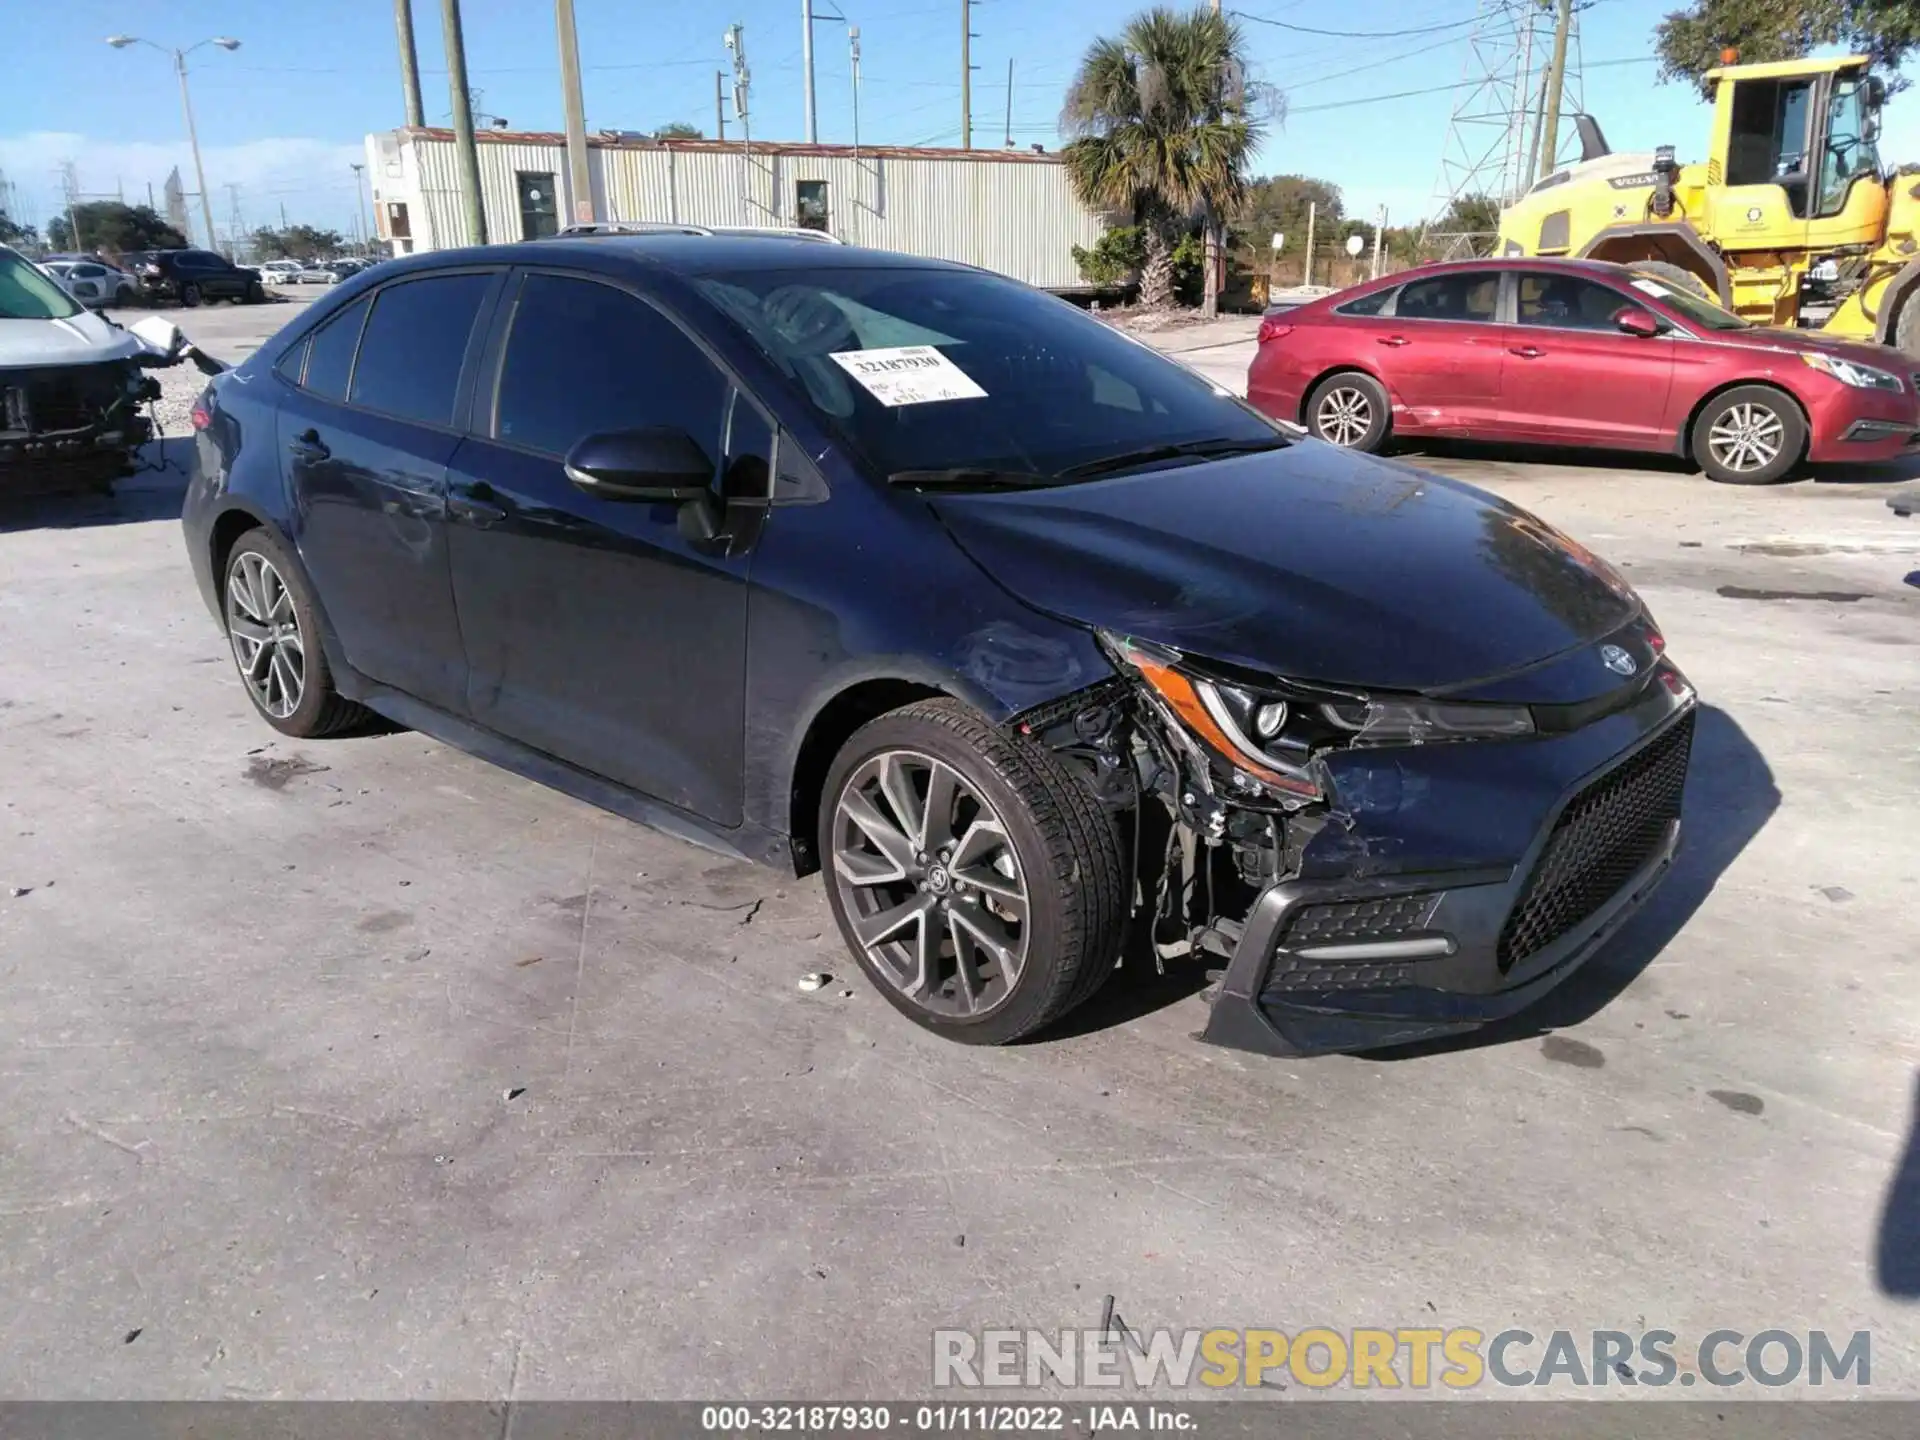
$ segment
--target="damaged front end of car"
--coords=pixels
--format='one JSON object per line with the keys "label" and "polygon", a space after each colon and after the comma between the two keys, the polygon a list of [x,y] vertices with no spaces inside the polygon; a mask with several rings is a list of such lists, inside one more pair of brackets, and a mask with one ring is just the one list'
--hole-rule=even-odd
{"label": "damaged front end of car", "polygon": [[136,453],[153,435],[145,407],[161,393],[137,354],[94,362],[0,368],[0,473],[9,492],[102,485],[134,471]]}
{"label": "damaged front end of car", "polygon": [[1155,962],[1210,964],[1212,1010],[1202,1039],[1277,1056],[1364,1050],[1457,1034],[1515,1014],[1566,978],[1613,934],[1671,868],[1694,723],[1694,694],[1644,614],[1601,642],[1557,662],[1563,672],[1617,653],[1633,663],[1631,672],[1596,696],[1549,704],[1516,702],[1526,683],[1459,688],[1444,695],[1395,694],[1258,675],[1133,637],[1100,633],[1118,677],[1016,719],[1017,728],[1079,768],[1132,844],[1136,876],[1134,927],[1148,929]]}

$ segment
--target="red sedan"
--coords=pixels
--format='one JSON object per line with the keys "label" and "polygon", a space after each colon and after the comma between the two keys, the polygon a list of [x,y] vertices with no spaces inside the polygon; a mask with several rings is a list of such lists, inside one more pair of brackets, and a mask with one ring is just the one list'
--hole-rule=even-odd
{"label": "red sedan", "polygon": [[1441,436],[1688,454],[1714,480],[1755,485],[1782,479],[1801,462],[1889,460],[1920,438],[1920,400],[1909,356],[1876,344],[1834,340],[1814,332],[1758,328],[1658,274],[1598,261],[1513,259],[1427,265],[1328,296],[1264,320],[1248,378],[1248,398],[1269,415],[1297,421],[1330,443],[1371,452],[1395,436]]}

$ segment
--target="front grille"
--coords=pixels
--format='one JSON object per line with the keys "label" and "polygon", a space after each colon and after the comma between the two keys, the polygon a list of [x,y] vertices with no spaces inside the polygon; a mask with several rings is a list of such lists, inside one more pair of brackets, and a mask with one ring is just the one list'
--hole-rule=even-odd
{"label": "front grille", "polygon": [[[1404,962],[1316,960],[1295,960],[1293,968],[1274,971],[1263,988],[1267,993],[1286,992],[1404,988],[1416,984],[1413,967]],[[1280,958],[1283,962],[1289,958],[1282,953]]]}
{"label": "front grille", "polygon": [[99,422],[125,389],[126,363],[118,362],[12,371],[0,375],[0,430],[28,435],[83,429]]}
{"label": "front grille", "polygon": [[1692,711],[1664,734],[1618,766],[1596,779],[1570,801],[1559,816],[1520,900],[1508,918],[1499,940],[1498,959],[1503,972],[1569,932],[1605,904],[1655,854],[1671,822],[1679,818],[1695,719]]}
{"label": "front grille", "polygon": [[1286,931],[1285,948],[1298,949],[1321,945],[1398,939],[1425,930],[1440,896],[1438,892],[1424,892],[1364,900],[1305,905],[1295,911]]}

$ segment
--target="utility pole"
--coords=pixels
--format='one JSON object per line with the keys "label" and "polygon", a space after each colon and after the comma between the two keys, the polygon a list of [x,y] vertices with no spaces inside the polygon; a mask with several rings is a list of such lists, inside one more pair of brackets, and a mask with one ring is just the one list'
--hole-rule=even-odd
{"label": "utility pole", "polygon": [[70,231],[70,249],[77,253],[85,253],[81,243],[76,210],[76,196],[78,188],[76,169],[72,161],[62,162],[60,170],[66,202]]}
{"label": "utility pole", "polygon": [[1387,219],[1387,208],[1383,205],[1378,208],[1374,234],[1370,278],[1377,279],[1381,273],[1383,235]]}
{"label": "utility pole", "polygon": [[281,229],[283,234],[289,228],[289,224],[284,200],[279,203],[279,211],[281,223]]}
{"label": "utility pole", "polygon": [[1314,238],[1317,214],[1317,202],[1310,201],[1304,257],[1303,287],[1311,285]]}
{"label": "utility pole", "polygon": [[817,143],[815,76],[813,52],[813,35],[814,21],[812,0],[801,0],[803,32],[802,62],[803,76],[804,138],[808,144]]}
{"label": "utility pole", "polygon": [[1005,148],[1011,150],[1014,146],[1011,127],[1011,118],[1013,103],[1014,73],[1014,59],[1009,56],[1008,64],[1006,92],[1005,137]]}
{"label": "utility pole", "polygon": [[556,0],[556,18],[566,131],[566,145],[569,189],[575,223],[590,223],[596,219],[592,194],[574,5],[573,0]]}
{"label": "utility pole", "polygon": [[961,149],[971,149],[970,41],[972,37],[970,26],[971,0],[961,0],[962,27],[960,56],[962,73],[961,86],[962,123],[961,132]]}
{"label": "utility pole", "polygon": [[849,35],[852,94],[853,143],[856,153],[859,147],[859,132],[860,63],[861,54],[859,29],[857,25],[849,25]]}
{"label": "utility pole", "polygon": [[441,0],[444,44],[447,62],[466,244],[483,246],[488,240],[473,124],[473,109],[468,80],[459,0]]}
{"label": "utility pole", "polygon": [[715,107],[717,138],[724,143],[726,137],[726,122],[724,104],[724,72],[716,70],[715,75]]}
{"label": "utility pole", "polygon": [[1566,56],[1573,9],[1572,0],[1559,0],[1552,56],[1548,72],[1539,158],[1541,173],[1551,173],[1556,159],[1559,114],[1562,96]]}
{"label": "utility pole", "polygon": [[750,73],[744,46],[744,27],[736,22],[729,27],[725,35],[724,44],[731,57],[734,76],[733,93],[735,116],[742,128],[743,142],[743,202],[749,222],[753,211],[750,106]]}
{"label": "utility pole", "polygon": [[425,122],[421,96],[418,61],[411,8],[412,0],[394,0],[395,20],[400,62],[406,125],[410,128],[422,128]]}
{"label": "utility pole", "polygon": [[363,163],[354,163],[349,166],[355,172],[358,218],[361,235],[361,245],[363,255],[370,248],[371,230],[366,211],[366,199],[363,174],[365,167]]}

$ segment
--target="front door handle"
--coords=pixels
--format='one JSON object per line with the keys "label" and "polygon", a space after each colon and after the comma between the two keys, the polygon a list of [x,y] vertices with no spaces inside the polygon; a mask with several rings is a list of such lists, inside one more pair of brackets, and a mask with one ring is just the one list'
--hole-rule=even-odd
{"label": "front door handle", "polygon": [[1525,346],[1510,347],[1510,353],[1522,358],[1531,359],[1541,357],[1545,352],[1535,347],[1529,345]]}
{"label": "front door handle", "polygon": [[312,462],[324,461],[330,457],[330,451],[316,429],[310,428],[294,438],[289,445],[289,450],[296,458]]}
{"label": "front door handle", "polygon": [[506,508],[476,498],[467,492],[454,492],[448,498],[448,511],[450,515],[481,528],[489,527],[507,518]]}
{"label": "front door handle", "polygon": [[1396,335],[1387,337],[1379,337],[1376,343],[1384,346],[1395,347],[1401,347],[1411,343],[1404,337]]}

